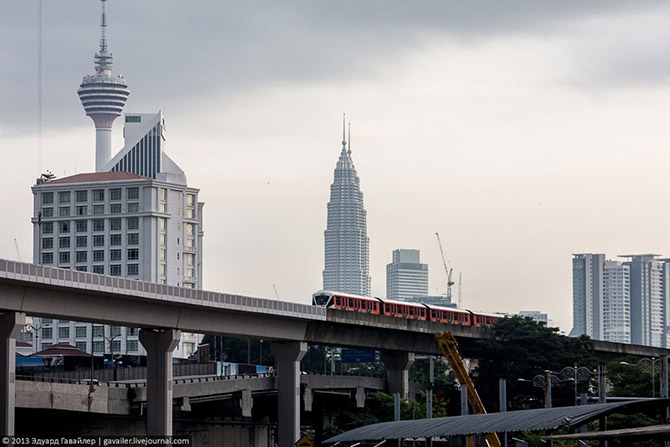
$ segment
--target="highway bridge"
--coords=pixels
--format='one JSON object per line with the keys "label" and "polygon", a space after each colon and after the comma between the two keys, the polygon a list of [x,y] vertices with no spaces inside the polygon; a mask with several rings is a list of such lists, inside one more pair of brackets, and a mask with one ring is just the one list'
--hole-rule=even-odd
{"label": "highway bridge", "polygon": [[[440,355],[432,334],[450,329],[458,339],[466,353],[469,341],[487,337],[487,329],[443,324],[340,311],[296,303],[176,287],[0,259],[0,313],[0,363],[7,366],[0,369],[0,432],[12,435],[14,430],[15,384],[14,376],[15,336],[25,323],[25,315],[135,327],[141,327],[140,340],[147,351],[148,380],[147,385],[147,434],[152,435],[172,434],[172,380],[171,355],[182,331],[273,340],[272,351],[278,365],[279,447],[291,447],[299,436],[299,363],[306,351],[307,343],[381,350],[383,360],[389,372],[389,388],[408,396],[408,371],[415,353]],[[668,353],[664,349],[596,341],[596,355],[603,359],[624,355],[657,356]]]}

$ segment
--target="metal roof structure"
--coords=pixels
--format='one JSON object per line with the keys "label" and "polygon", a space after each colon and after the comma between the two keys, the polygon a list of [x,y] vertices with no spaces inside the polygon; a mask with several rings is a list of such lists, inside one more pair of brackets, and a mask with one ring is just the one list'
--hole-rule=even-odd
{"label": "metal roof structure", "polygon": [[569,430],[580,426],[596,418],[620,411],[626,411],[634,407],[657,407],[670,404],[670,399],[645,399],[632,401],[568,407],[545,408],[507,412],[449,417],[419,420],[386,422],[360,427],[326,440],[327,443],[358,441],[373,441],[398,439],[434,438],[441,437],[508,432],[548,430],[563,428]]}

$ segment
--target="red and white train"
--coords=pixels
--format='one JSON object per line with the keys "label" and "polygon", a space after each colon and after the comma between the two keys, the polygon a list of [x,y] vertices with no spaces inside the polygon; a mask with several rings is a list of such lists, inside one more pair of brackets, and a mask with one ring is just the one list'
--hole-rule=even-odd
{"label": "red and white train", "polygon": [[313,305],[348,311],[375,314],[401,318],[479,327],[490,327],[494,321],[504,317],[496,314],[490,314],[435,305],[431,305],[419,303],[360,296],[321,290],[313,294]]}

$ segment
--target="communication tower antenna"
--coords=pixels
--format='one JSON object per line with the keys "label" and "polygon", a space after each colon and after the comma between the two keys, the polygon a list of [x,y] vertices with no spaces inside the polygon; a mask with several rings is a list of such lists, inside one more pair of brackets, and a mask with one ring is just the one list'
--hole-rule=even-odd
{"label": "communication tower antenna", "polygon": [[273,286],[274,290],[277,300],[279,300],[280,299],[278,293],[276,285],[273,282]]}
{"label": "communication tower antenna", "polygon": [[42,173],[42,95],[42,52],[43,48],[42,29],[42,0],[38,0],[38,57],[37,90],[38,96],[37,113],[38,151],[37,157],[38,167],[38,173],[37,171],[38,178]]}
{"label": "communication tower antenna", "polygon": [[14,241],[16,249],[18,260],[20,262],[22,262],[20,253],[19,248],[19,246],[16,238],[14,238]]}

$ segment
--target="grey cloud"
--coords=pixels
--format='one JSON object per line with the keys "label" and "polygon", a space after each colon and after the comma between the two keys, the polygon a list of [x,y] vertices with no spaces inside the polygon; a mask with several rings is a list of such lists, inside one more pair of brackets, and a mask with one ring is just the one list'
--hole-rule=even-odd
{"label": "grey cloud", "polygon": [[[134,0],[108,1],[110,49],[115,53],[115,73],[124,73],[132,91],[129,106],[136,110],[178,103],[186,98],[207,97],[213,89],[234,92],[278,82],[301,83],[374,74],[377,70],[392,70],[396,59],[401,58],[405,50],[415,47],[426,34],[440,34],[459,39],[488,39],[504,33],[542,33],[561,32],[566,23],[584,18],[614,14],[635,8],[645,8],[653,2],[601,1],[584,2],[575,0],[556,2],[484,0],[479,2],[427,1],[419,3],[375,0],[362,2],[265,1],[249,2]],[[90,0],[44,1],[44,121],[46,126],[57,128],[88,124],[80,109],[75,91],[82,76],[91,73],[93,54],[97,47],[99,2]],[[4,1],[0,7],[0,76],[5,82],[0,84],[0,96],[11,106],[0,109],[0,131],[17,132],[34,127],[36,108],[36,2]]]}

